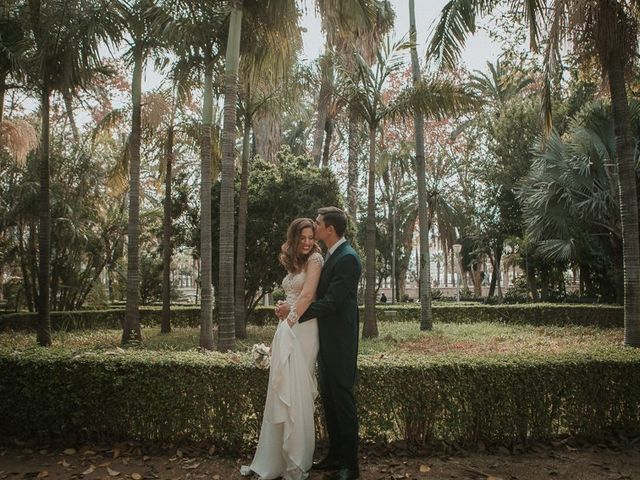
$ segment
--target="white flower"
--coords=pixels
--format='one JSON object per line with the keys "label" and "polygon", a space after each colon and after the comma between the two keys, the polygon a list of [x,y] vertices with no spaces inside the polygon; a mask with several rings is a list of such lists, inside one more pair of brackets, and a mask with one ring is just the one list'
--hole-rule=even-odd
{"label": "white flower", "polygon": [[254,344],[251,350],[252,357],[254,365],[261,369],[268,369],[270,364],[270,347],[269,347],[261,343],[259,344]]}

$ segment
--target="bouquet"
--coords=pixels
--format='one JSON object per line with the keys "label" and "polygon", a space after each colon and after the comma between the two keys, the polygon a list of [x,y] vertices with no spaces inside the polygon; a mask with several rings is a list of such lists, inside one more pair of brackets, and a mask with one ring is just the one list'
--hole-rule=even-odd
{"label": "bouquet", "polygon": [[253,362],[255,366],[261,369],[268,369],[270,364],[270,347],[269,347],[261,343],[259,344],[254,344],[251,351]]}

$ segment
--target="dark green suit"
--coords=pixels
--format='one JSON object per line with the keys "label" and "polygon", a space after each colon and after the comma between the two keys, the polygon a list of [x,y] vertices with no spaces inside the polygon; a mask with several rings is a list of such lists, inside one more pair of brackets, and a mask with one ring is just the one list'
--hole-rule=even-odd
{"label": "dark green suit", "polygon": [[354,392],[356,378],[358,339],[358,325],[359,315],[357,299],[358,285],[361,273],[361,263],[359,257],[353,248],[346,242],[339,246],[326,262],[321,273],[316,294],[317,299],[308,308],[300,318],[300,322],[317,317],[319,336],[319,352],[318,356],[319,382],[329,437],[330,445],[329,457],[339,459],[344,467],[352,468],[357,467],[358,433],[358,423]]}

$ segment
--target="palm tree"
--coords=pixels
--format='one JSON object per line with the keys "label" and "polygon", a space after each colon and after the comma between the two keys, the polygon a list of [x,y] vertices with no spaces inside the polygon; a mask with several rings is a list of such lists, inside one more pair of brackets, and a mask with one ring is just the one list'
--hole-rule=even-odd
{"label": "palm tree", "polygon": [[[515,12],[525,12],[525,19],[529,25],[531,46],[536,49],[540,29],[546,22],[548,35],[545,59],[546,82],[542,97],[547,129],[551,131],[551,83],[549,79],[558,69],[560,43],[570,39],[572,48],[580,60],[588,65],[597,51],[601,67],[609,85],[616,136],[617,169],[621,217],[623,235],[625,344],[640,348],[640,234],[638,224],[638,204],[635,174],[635,145],[632,138],[625,72],[630,71],[636,56],[638,27],[637,18],[637,3],[630,0],[522,0],[509,5]],[[453,65],[459,57],[468,34],[475,32],[476,16],[490,13],[499,3],[480,0],[450,0],[444,8],[430,46],[429,51],[447,65]]]}
{"label": "palm tree", "polygon": [[162,242],[163,262],[162,301],[161,326],[161,333],[167,333],[171,332],[170,313],[171,289],[170,273],[172,252],[171,240],[172,230],[172,172],[174,161],[175,122],[177,106],[177,88],[174,88],[171,98],[170,117],[168,122],[166,136],[165,159],[164,165],[165,187],[163,222],[163,238]]}
{"label": "palm tree", "polygon": [[[598,101],[585,106],[578,116],[571,121],[564,140],[555,132],[534,150],[534,162],[530,171],[523,180],[519,196],[523,205],[523,215],[529,237],[538,243],[538,250],[545,259],[560,262],[571,261],[580,265],[583,272],[588,271],[588,262],[595,248],[605,252],[613,261],[613,278],[619,300],[623,300],[622,237],[618,191],[618,180],[611,166],[616,164],[615,136],[610,106]],[[636,101],[631,101],[630,106],[634,140],[640,136],[640,104]]]}
{"label": "palm tree", "polygon": [[410,115],[419,109],[428,116],[441,117],[461,111],[474,103],[468,91],[446,80],[437,80],[423,81],[404,91],[394,101],[389,101],[382,93],[388,77],[402,67],[402,61],[397,53],[407,45],[400,43],[391,46],[388,38],[377,52],[377,62],[372,66],[356,53],[355,56],[356,76],[345,75],[347,100],[369,127],[368,192],[365,249],[366,261],[365,316],[362,337],[374,337],[378,334],[375,316],[375,245],[376,241],[375,204],[376,138],[380,124],[386,119]]}
{"label": "palm tree", "polygon": [[157,17],[158,29],[167,45],[175,52],[177,59],[172,70],[182,97],[196,83],[202,83],[203,95],[200,129],[197,134],[200,146],[201,174],[200,197],[201,206],[200,229],[200,266],[201,296],[201,315],[199,345],[203,350],[214,350],[213,321],[212,263],[211,198],[212,179],[218,174],[219,154],[219,130],[214,120],[214,77],[220,64],[222,26],[228,14],[226,7],[212,8],[211,3],[207,1],[167,0],[161,4],[163,13]]}
{"label": "palm tree", "polygon": [[222,147],[223,153],[221,171],[219,283],[218,301],[219,309],[219,339],[218,350],[223,351],[233,349],[235,345],[234,283],[234,193],[236,121],[236,108],[238,93],[237,83],[242,29],[242,20],[244,12],[250,25],[255,17],[257,26],[267,18],[271,37],[271,47],[291,51],[292,44],[281,39],[296,38],[298,11],[294,0],[282,0],[267,3],[254,1],[232,0],[228,38],[226,46],[224,88],[224,125]]}
{"label": "palm tree", "polygon": [[470,77],[470,86],[481,94],[487,104],[491,105],[498,108],[520,94],[523,90],[534,82],[532,78],[521,74],[513,69],[507,69],[499,60],[494,64],[487,61],[488,74],[476,69]]}
{"label": "palm tree", "polygon": [[[334,86],[335,74],[334,69],[336,52],[344,57],[345,51],[350,53],[346,55],[347,59],[354,46],[358,45],[357,50],[367,59],[367,53],[373,53],[376,48],[365,51],[358,43],[365,46],[373,38],[380,39],[392,25],[394,16],[388,0],[374,0],[322,1],[318,0],[316,4],[322,19],[322,27],[325,33],[325,52],[320,61],[320,88],[317,104],[317,114],[313,138],[312,155],[316,166],[320,166],[321,155],[323,150],[323,142],[328,143],[330,139],[330,127],[326,139],[324,134],[327,127],[328,111],[334,95]],[[356,139],[355,122],[350,128]],[[351,216],[355,221],[355,213]]]}
{"label": "palm tree", "polygon": [[[351,28],[341,30],[341,34],[335,40],[336,50],[342,61],[347,66],[352,65],[353,53],[354,49],[371,64],[375,61],[377,51],[383,38],[393,26],[395,18],[395,14],[388,0],[375,1],[373,5],[375,14],[372,27],[364,30]],[[361,136],[360,120],[352,107],[348,104],[348,152],[347,197],[347,210],[350,217],[355,222],[357,218],[358,196],[358,162],[359,144]],[[353,67],[342,70],[353,71]],[[327,144],[330,140],[329,135],[327,135]]]}
{"label": "palm tree", "polygon": [[[420,258],[419,265],[419,297],[421,309],[420,320],[420,330],[432,330],[432,319],[430,275],[429,233],[430,227],[427,198],[424,147],[424,117],[421,111],[416,111],[414,118],[415,137],[416,149],[415,164],[418,189],[419,245]],[[409,0],[410,20],[410,31],[412,74],[414,85],[421,80],[420,67],[417,54],[417,41],[414,0]]]}
{"label": "palm tree", "polygon": [[226,47],[223,123],[224,127],[222,149],[219,248],[219,287],[218,295],[219,315],[219,339],[218,350],[223,351],[232,350],[235,345],[234,286],[234,197],[236,120],[237,85],[242,19],[242,0],[233,0],[229,24],[229,35]]}
{"label": "palm tree", "polygon": [[39,283],[37,339],[41,346],[51,346],[50,301],[49,281],[50,267],[51,235],[49,141],[50,125],[50,97],[53,91],[62,92],[86,85],[101,65],[98,49],[99,44],[119,37],[118,22],[109,3],[102,0],[91,5],[79,0],[70,0],[61,4],[57,2],[31,2],[26,6],[25,13],[33,40],[28,53],[28,73],[40,96],[42,124],[40,146],[39,245]]}
{"label": "palm tree", "polygon": [[125,53],[125,58],[133,67],[131,95],[132,107],[129,162],[129,193],[128,222],[126,307],[122,338],[122,344],[125,345],[132,341],[142,341],[139,315],[140,293],[140,259],[139,248],[140,226],[140,168],[141,120],[142,74],[145,62],[152,49],[160,47],[157,34],[153,32],[154,20],[152,13],[157,11],[153,0],[120,0],[118,4],[119,11],[130,37],[127,41],[129,47]]}

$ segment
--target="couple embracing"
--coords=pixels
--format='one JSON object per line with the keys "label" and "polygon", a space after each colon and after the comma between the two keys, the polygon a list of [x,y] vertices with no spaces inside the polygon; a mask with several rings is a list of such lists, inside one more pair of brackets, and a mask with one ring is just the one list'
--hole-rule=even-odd
{"label": "couple embracing", "polygon": [[[317,219],[298,218],[290,224],[279,260],[288,272],[282,283],[287,299],[277,304],[276,313],[280,321],[272,342],[268,390],[258,446],[251,465],[241,469],[243,475],[257,474],[261,479],[301,480],[308,477],[310,470],[325,471],[324,479],[355,480],[359,477],[357,457],[358,443],[358,424],[354,392],[358,344],[358,314],[357,291],[361,270],[361,262],[356,252],[344,238],[347,222],[346,214],[335,206],[318,209]],[[329,452],[324,460],[313,463],[315,445],[314,402],[317,395],[316,382],[316,359],[321,397],[329,439]],[[322,241],[328,249],[325,258],[321,255],[317,240]]]}

